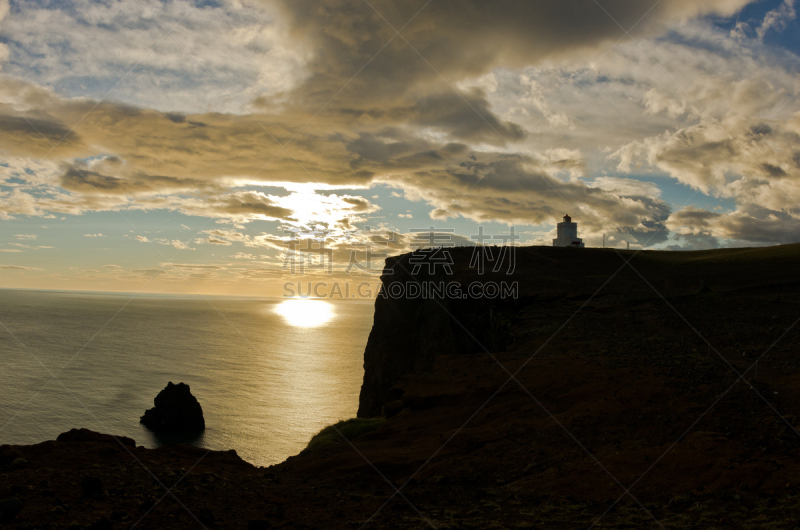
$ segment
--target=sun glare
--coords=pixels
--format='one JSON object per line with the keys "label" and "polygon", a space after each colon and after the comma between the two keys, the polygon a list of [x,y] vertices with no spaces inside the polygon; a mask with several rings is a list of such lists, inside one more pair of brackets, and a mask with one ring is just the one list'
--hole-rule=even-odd
{"label": "sun glare", "polygon": [[316,327],[328,323],[334,316],[334,309],[331,303],[319,300],[292,299],[283,302],[276,306],[275,312],[282,316],[288,324],[297,327]]}

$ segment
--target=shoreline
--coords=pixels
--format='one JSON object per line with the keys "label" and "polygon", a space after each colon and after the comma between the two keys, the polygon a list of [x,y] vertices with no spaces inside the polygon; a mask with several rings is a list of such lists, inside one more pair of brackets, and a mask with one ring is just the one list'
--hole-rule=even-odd
{"label": "shoreline", "polygon": [[[795,527],[800,525],[800,401],[800,364],[794,346],[800,338],[795,322],[800,299],[800,244],[728,253],[708,251],[698,254],[658,253],[636,256],[632,271],[616,253],[569,249],[519,249],[516,276],[520,283],[520,298],[502,303],[468,300],[385,300],[377,304],[374,323],[365,352],[365,375],[360,400],[363,423],[380,413],[383,418],[372,431],[335,432],[322,443],[267,468],[256,468],[231,451],[208,451],[185,445],[127,450],[107,441],[53,442],[14,448],[3,446],[0,500],[16,497],[24,506],[9,528],[123,528],[138,523],[140,528],[356,528],[418,528],[430,524],[438,528],[586,528],[599,521],[610,527],[648,527],[657,522],[666,528]],[[469,283],[469,249],[455,252],[457,280]],[[474,348],[458,322],[493,349],[487,352]],[[11,470],[8,451],[18,451],[28,464]],[[776,267],[786,273],[781,284],[772,280]],[[101,494],[92,493],[96,478],[104,485]]]}

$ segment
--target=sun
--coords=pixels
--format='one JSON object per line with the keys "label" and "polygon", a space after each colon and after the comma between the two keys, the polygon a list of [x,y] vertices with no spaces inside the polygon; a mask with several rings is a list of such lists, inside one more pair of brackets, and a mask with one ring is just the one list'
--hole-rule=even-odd
{"label": "sun", "polygon": [[321,326],[332,320],[335,315],[333,304],[320,300],[293,299],[282,302],[275,307],[275,312],[282,316],[288,324],[292,326],[308,328]]}

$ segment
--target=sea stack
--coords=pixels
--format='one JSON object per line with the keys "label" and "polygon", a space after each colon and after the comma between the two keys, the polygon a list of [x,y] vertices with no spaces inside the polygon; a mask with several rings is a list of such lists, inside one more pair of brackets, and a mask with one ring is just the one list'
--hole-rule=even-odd
{"label": "sea stack", "polygon": [[174,384],[171,382],[154,398],[155,407],[150,409],[140,418],[140,422],[152,431],[163,432],[199,431],[205,429],[205,424],[202,409],[196,398],[191,394],[189,385],[182,383]]}

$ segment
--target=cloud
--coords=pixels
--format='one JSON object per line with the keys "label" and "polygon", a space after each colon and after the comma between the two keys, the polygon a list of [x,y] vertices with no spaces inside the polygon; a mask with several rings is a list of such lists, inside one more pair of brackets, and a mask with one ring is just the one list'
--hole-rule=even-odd
{"label": "cloud", "polygon": [[792,21],[796,18],[796,12],[794,6],[795,0],[784,0],[779,7],[767,12],[761,24],[756,30],[756,34],[759,40],[763,40],[767,33],[771,31],[780,32],[784,30],[788,25]]}
{"label": "cloud", "polygon": [[229,241],[209,236],[209,237],[202,241],[211,244],[227,246],[233,244]]}
{"label": "cloud", "polygon": [[[739,42],[697,25],[690,25],[683,29],[682,41],[694,43],[692,47],[665,42],[658,48],[642,42],[639,46],[662,64],[662,69],[678,72],[676,89],[669,91],[666,83],[638,95],[648,115],[675,118],[670,127],[621,144],[616,150],[610,149],[609,161],[617,162],[616,172],[635,174],[667,175],[697,191],[697,198],[706,195],[735,203],[734,212],[706,212],[716,220],[702,223],[696,211],[684,209],[672,214],[667,226],[677,231],[676,240],[689,247],[737,244],[763,244],[800,240],[800,232],[795,232],[795,220],[800,217],[800,167],[797,140],[800,136],[800,108],[797,103],[798,85],[783,57],[750,42]],[[639,67],[631,77],[646,80],[651,87],[657,83],[657,75]],[[775,218],[786,222],[785,232],[775,230]]]}
{"label": "cloud", "polygon": [[354,276],[361,276],[374,279],[382,273],[385,257],[407,252],[426,246],[473,246],[477,243],[469,237],[444,230],[429,231],[427,226],[411,232],[401,233],[387,229],[351,231],[347,236],[310,238],[306,236],[295,238],[288,236],[281,238],[268,233],[251,236],[229,229],[206,231],[215,234],[230,245],[240,245],[251,248],[263,248],[280,251],[277,256],[239,252],[234,253],[230,257],[238,261],[259,259],[275,268],[267,269],[263,267],[242,269],[243,265],[234,263],[228,267],[242,278],[271,278],[291,270],[307,272],[325,272],[329,263],[335,273],[348,272]]}
{"label": "cloud", "polygon": [[[186,113],[214,107],[220,111],[238,113],[257,95],[274,96],[289,89],[306,74],[303,65],[304,47],[288,38],[287,29],[269,5],[257,6],[249,2],[230,2],[208,3],[202,6],[182,0],[166,3],[155,0],[141,0],[135,10],[123,4],[76,0],[59,9],[32,2],[15,5],[14,22],[3,27],[0,33],[13,59],[3,70],[19,77],[31,77],[40,85],[54,87],[65,95],[101,98],[113,85],[115,98],[139,105],[173,112],[177,121]],[[124,76],[125,82],[114,86]]]}
{"label": "cloud", "polygon": [[[75,0],[66,10],[35,3],[15,5],[14,24],[7,24],[1,32],[13,60],[4,69],[16,77],[31,77],[38,85],[51,86],[68,96],[101,97],[116,80],[125,75],[125,82],[113,88],[116,98],[138,105],[174,112],[175,121],[189,120],[184,114],[214,108],[224,113],[241,113],[251,99],[260,97],[272,105],[294,99],[293,91],[301,98],[314,95],[313,103],[330,98],[330,86],[340,87],[395,34],[387,22],[399,29],[423,6],[423,2],[394,5],[384,1],[371,2],[380,15],[364,2],[350,0],[226,2],[198,6],[187,1],[165,2],[142,0],[135,11],[124,5]],[[486,70],[502,62],[517,65],[594,48],[624,35],[612,20],[589,0],[573,0],[552,5],[504,0],[491,7],[475,0],[461,3],[453,0],[428,4],[402,33],[447,79]],[[704,14],[731,14],[747,2],[743,0],[715,0],[699,3],[682,0],[662,0],[634,27],[649,7],[634,0],[607,0],[603,4],[613,17],[637,36],[656,33],[667,23]],[[390,90],[386,81],[390,76],[393,86],[425,84],[437,74],[398,37],[364,71],[364,81],[354,80],[356,101],[373,80],[384,80],[378,92]],[[169,29],[170,39],[162,38]]]}
{"label": "cloud", "polygon": [[523,74],[519,78],[521,84],[527,88],[528,93],[517,100],[516,105],[509,110],[510,114],[518,112],[528,117],[530,108],[534,109],[539,112],[544,119],[552,126],[562,128],[575,129],[575,126],[568,116],[562,112],[556,112],[551,109],[544,95],[539,82]]}
{"label": "cloud", "polygon": [[161,269],[137,269],[131,271],[133,274],[141,276],[150,278],[158,276],[165,272]]}
{"label": "cloud", "polygon": [[43,270],[39,268],[37,268],[20,266],[12,265],[0,265],[0,270]]}
{"label": "cloud", "polygon": [[658,198],[661,194],[661,190],[654,183],[629,178],[617,177],[598,177],[593,180],[592,184],[602,190],[616,193],[624,197],[637,196]]}
{"label": "cloud", "polygon": [[196,249],[190,247],[185,243],[179,240],[173,240],[169,243],[175,248],[181,250],[194,250]]}
{"label": "cloud", "polygon": [[38,249],[51,249],[55,247],[49,246],[42,246],[44,245],[33,246],[25,244],[19,243],[9,243],[9,245],[25,249],[37,250]]}
{"label": "cloud", "polygon": [[[624,37],[619,25],[632,31],[633,36],[650,35],[662,31],[666,24],[706,14],[731,15],[747,4],[747,0],[713,0],[701,3],[684,0],[663,0],[654,6],[631,0],[608,0],[603,5],[608,14],[591,0],[572,0],[550,3],[501,0],[490,5],[478,0],[444,0],[426,4],[421,2],[398,5],[385,0],[368,4],[355,0],[286,0],[281,3],[296,31],[313,44],[314,52],[309,68],[328,81],[352,75],[379,51],[366,78],[353,89],[354,96],[361,97],[375,80],[384,80],[401,72],[405,83],[379,83],[385,91],[402,91],[439,78],[439,74],[447,78],[481,74],[497,66],[517,67],[596,49]],[[381,50],[402,26],[404,35]],[[306,84],[318,87],[320,80],[310,77]],[[427,62],[421,59],[409,46],[414,47]],[[376,93],[371,99],[384,96]]]}
{"label": "cloud", "polygon": [[68,153],[87,147],[82,144],[80,137],[65,125],[56,121],[45,119],[40,119],[30,115],[17,116],[3,115],[0,119],[0,143],[11,148],[15,154],[26,156],[44,154],[59,149]]}
{"label": "cloud", "polygon": [[102,233],[96,233],[94,234],[84,234],[84,237],[95,238],[100,237],[104,237]]}
{"label": "cloud", "polygon": [[17,249],[0,249],[0,252],[11,253],[15,253],[22,252],[21,250]]}
{"label": "cloud", "polygon": [[200,180],[179,178],[154,175],[137,174],[128,179],[104,175],[93,171],[72,167],[68,167],[61,177],[60,185],[63,189],[85,193],[112,194],[123,194],[127,195],[158,191],[185,191],[203,189],[208,184]]}
{"label": "cloud", "polygon": [[38,234],[16,234],[14,237],[19,240],[34,240],[38,238]]}
{"label": "cloud", "polygon": [[[714,236],[762,242],[770,234],[774,234],[773,243],[800,238],[800,232],[793,231],[794,221],[800,217],[800,167],[795,160],[797,140],[800,129],[800,113],[796,115],[788,121],[770,120],[769,124],[761,120],[739,116],[731,116],[719,121],[708,120],[626,146],[615,154],[621,160],[620,167],[625,168],[632,159],[646,160],[650,164],[666,172],[679,181],[703,193],[735,200],[738,212],[727,216],[712,214],[721,221],[714,224]],[[786,230],[780,233],[771,227],[773,217],[753,213],[769,211],[787,223]],[[683,219],[701,222],[696,211],[688,210],[692,215],[684,214]],[[763,230],[753,230],[758,223],[763,224]],[[735,233],[736,227],[742,228],[742,233]]]}
{"label": "cloud", "polygon": [[183,213],[216,217],[229,218],[239,222],[245,222],[252,219],[269,220],[291,220],[293,211],[276,204],[276,199],[260,192],[250,191],[245,191],[210,197],[202,202],[184,202],[179,208]]}
{"label": "cloud", "polygon": [[225,270],[224,266],[217,265],[199,264],[173,263],[170,262],[160,263],[160,266],[165,267],[170,267],[178,269],[205,270],[215,271],[220,270]]}
{"label": "cloud", "polygon": [[[177,21],[181,1],[167,5],[146,0],[149,16],[133,15],[122,7],[79,2],[58,27],[53,14],[21,6],[18,27],[7,30],[20,75],[0,78],[0,146],[11,156],[43,160],[30,178],[20,167],[0,190],[0,218],[104,211],[161,209],[214,219],[236,226],[255,221],[276,221],[294,227],[316,225],[343,232],[384,213],[370,200],[344,191],[387,185],[399,196],[428,204],[437,223],[456,217],[513,224],[552,224],[569,210],[589,239],[611,231],[636,243],[663,243],[672,212],[656,187],[625,178],[640,170],[664,173],[705,193],[785,213],[795,192],[796,165],[790,142],[797,126],[768,114],[798,89],[791,70],[764,60],[764,51],[717,33],[696,16],[735,14],[747,0],[665,0],[649,6],[634,0],[607,0],[602,9],[592,0],[549,2],[446,0],[413,5],[355,0],[294,0],[262,5],[263,11],[226,4],[188,12],[187,26],[179,25],[176,36],[207,62],[202,74],[171,45],[142,64],[143,73],[170,72],[157,78],[166,86],[125,94],[124,103],[70,97],[80,75],[69,76],[60,59],[73,58],[79,73],[97,62],[116,72],[157,28],[156,20]],[[280,237],[206,233],[198,242],[282,248]],[[238,97],[212,108],[203,92],[220,95],[214,76],[237,88],[233,73],[247,80],[249,108]],[[36,43],[29,37],[38,14],[39,27],[53,29]],[[58,41],[74,41],[74,49],[50,56]],[[111,42],[110,33],[122,38],[130,52]],[[226,57],[236,57],[228,70],[223,73]],[[79,23],[85,25],[86,36],[76,36]],[[155,101],[155,93],[169,95],[164,102]],[[400,38],[391,27],[405,27]],[[144,75],[130,86],[141,88]],[[136,20],[140,36],[129,28]],[[617,25],[632,29],[629,37]]]}
{"label": "cloud", "polygon": [[138,235],[134,237],[137,241],[147,243],[152,242],[145,236]]}
{"label": "cloud", "polygon": [[800,219],[786,212],[769,209],[750,204],[740,206],[734,211],[726,213],[713,212],[695,207],[686,207],[672,214],[666,224],[681,236],[696,237],[698,236],[729,239],[734,241],[760,244],[793,243],[800,239]]}
{"label": "cloud", "polygon": [[641,234],[663,229],[662,222],[671,210],[657,195],[648,196],[648,190],[639,187],[634,195],[626,196],[578,181],[565,181],[552,176],[560,170],[546,160],[518,155],[475,154],[472,160],[437,169],[432,168],[395,177],[385,184],[403,188],[406,197],[412,200],[422,200],[434,207],[431,217],[440,224],[453,217],[460,216],[479,223],[498,222],[515,225],[555,224],[567,211],[581,223],[582,233],[595,233],[599,235],[610,230]]}
{"label": "cloud", "polygon": [[719,239],[708,232],[701,232],[695,234],[691,233],[685,234],[679,233],[673,236],[673,240],[681,244],[672,244],[665,247],[668,250],[704,250],[717,248],[721,247]]}

